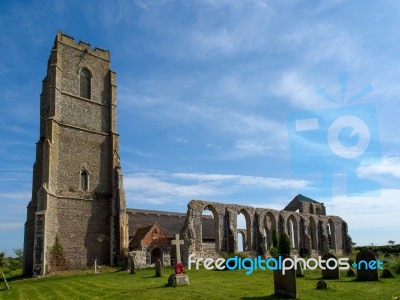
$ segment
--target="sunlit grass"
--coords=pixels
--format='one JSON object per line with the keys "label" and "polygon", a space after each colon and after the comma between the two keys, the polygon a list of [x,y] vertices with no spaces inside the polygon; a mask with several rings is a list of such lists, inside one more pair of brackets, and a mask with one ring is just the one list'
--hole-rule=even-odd
{"label": "sunlit grass", "polygon": [[[60,275],[37,279],[12,280],[8,281],[12,289],[6,290],[3,282],[0,283],[0,299],[162,299],[277,299],[271,296],[274,292],[272,272],[256,270],[250,275],[246,275],[244,271],[229,271],[187,270],[190,280],[190,286],[172,287],[166,287],[168,276],[174,272],[171,268],[164,268],[162,277],[154,277],[155,269],[143,269],[132,275],[124,271],[119,272],[111,270],[96,274],[84,272],[78,274],[71,272]],[[297,278],[297,284],[299,299],[395,299],[400,296],[400,277],[396,274],[394,279],[381,279],[377,282],[357,282],[352,278],[346,277],[344,270],[341,274],[341,280],[328,280],[328,290],[321,291],[316,289],[316,285],[321,276],[320,271],[305,271],[305,278]]]}

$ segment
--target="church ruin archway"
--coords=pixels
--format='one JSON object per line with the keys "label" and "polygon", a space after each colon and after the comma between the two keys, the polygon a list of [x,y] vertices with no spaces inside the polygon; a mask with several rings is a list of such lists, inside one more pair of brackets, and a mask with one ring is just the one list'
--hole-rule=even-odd
{"label": "church ruin archway", "polygon": [[268,249],[270,249],[272,247],[277,247],[277,245],[273,245],[273,238],[272,238],[275,231],[275,234],[277,234],[276,229],[277,231],[276,221],[275,217],[272,212],[271,213],[270,211],[266,213],[264,220],[264,225],[266,233],[266,242],[268,246],[267,250]]}
{"label": "church ruin archway", "polygon": [[299,245],[298,238],[299,234],[298,233],[298,226],[296,218],[292,215],[291,214],[287,220],[288,237],[289,235],[290,242],[292,249],[299,249]]}
{"label": "church ruin archway", "polygon": [[212,253],[218,252],[220,250],[219,237],[220,228],[219,227],[219,215],[215,208],[211,203],[203,209],[201,219],[202,228],[201,232],[202,250],[203,252]]}
{"label": "church ruin archway", "polygon": [[238,212],[237,217],[237,249],[235,249],[239,252],[242,252],[249,251],[251,233],[250,232],[250,217],[248,213],[245,209],[242,209]]}
{"label": "church ruin archway", "polygon": [[310,242],[311,250],[317,250],[317,233],[315,220],[311,217],[309,217],[308,222],[308,234],[310,237]]}
{"label": "church ruin archway", "polygon": [[334,250],[336,250],[336,236],[334,223],[333,223],[332,219],[329,218],[327,224],[327,232],[329,247],[329,249]]}

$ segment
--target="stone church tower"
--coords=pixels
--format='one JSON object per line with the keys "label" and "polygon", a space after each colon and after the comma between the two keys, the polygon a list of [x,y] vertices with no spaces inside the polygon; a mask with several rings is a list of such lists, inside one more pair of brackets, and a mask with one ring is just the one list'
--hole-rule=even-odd
{"label": "stone church tower", "polygon": [[[98,264],[109,264],[114,265],[122,263],[128,249],[128,223],[119,154],[119,145],[116,121],[116,75],[110,68],[110,52],[98,48],[92,49],[90,44],[82,42],[76,43],[73,38],[59,32],[56,37],[48,62],[47,74],[43,81],[40,103],[40,138],[36,146],[36,159],[33,169],[32,198],[27,207],[27,220],[25,226],[24,255],[24,273],[41,276],[52,270],[59,268],[61,263],[68,268],[80,268],[93,265],[96,258]],[[55,245],[61,245],[64,259],[56,259],[53,250]]]}

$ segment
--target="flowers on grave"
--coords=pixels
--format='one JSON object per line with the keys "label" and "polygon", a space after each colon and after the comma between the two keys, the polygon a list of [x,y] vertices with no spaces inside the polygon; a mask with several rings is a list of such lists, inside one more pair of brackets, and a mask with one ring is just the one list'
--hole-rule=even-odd
{"label": "flowers on grave", "polygon": [[175,274],[181,274],[185,273],[184,265],[181,263],[177,263],[175,266]]}

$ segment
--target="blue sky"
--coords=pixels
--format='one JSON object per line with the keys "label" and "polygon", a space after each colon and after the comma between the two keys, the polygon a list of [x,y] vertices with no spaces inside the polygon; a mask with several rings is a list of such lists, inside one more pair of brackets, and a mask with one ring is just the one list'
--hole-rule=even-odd
{"label": "blue sky", "polygon": [[[31,196],[32,167],[35,159],[35,145],[39,136],[39,97],[51,47],[58,30],[98,47],[111,50],[112,66],[118,77],[118,127],[121,135],[120,145],[128,207],[147,209],[186,211],[186,205],[192,198],[281,209],[299,192],[326,203],[328,214],[342,216],[348,223],[351,236],[357,244],[384,244],[390,239],[400,242],[400,184],[400,130],[397,105],[400,97],[400,67],[397,62],[400,51],[400,3],[396,1],[211,1],[2,1],[0,5],[0,77],[2,117],[0,121],[1,158],[0,163],[0,249],[11,253],[13,248],[22,247],[26,208]],[[338,118],[354,115],[362,124],[354,130],[350,125],[335,133],[333,125]],[[357,157],[343,158],[343,149],[361,150],[361,140],[366,146]],[[312,131],[297,130],[305,127]]]}

